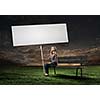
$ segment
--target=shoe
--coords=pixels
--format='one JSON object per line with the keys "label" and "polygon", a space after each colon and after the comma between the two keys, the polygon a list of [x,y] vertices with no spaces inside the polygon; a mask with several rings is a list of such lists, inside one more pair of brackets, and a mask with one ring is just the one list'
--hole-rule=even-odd
{"label": "shoe", "polygon": [[45,76],[48,76],[47,72],[46,74],[45,72]]}

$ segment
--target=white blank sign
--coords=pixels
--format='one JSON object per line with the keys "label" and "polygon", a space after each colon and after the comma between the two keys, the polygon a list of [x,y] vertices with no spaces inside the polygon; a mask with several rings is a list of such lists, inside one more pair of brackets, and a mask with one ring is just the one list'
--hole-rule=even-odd
{"label": "white blank sign", "polygon": [[29,25],[17,26],[13,26],[11,27],[12,29],[13,42],[13,46],[17,46],[32,45],[41,45],[46,44],[59,43],[63,43],[68,42],[68,39],[67,28],[66,24],[47,24],[43,25]]}

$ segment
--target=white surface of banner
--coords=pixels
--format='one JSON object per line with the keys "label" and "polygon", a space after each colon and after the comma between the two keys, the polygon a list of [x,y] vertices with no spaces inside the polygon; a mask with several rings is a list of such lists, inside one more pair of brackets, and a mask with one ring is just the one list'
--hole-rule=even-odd
{"label": "white surface of banner", "polygon": [[33,45],[41,45],[45,44],[60,43],[64,43],[68,42],[68,39],[67,26],[64,22],[63,24],[51,24],[35,25],[29,25],[17,26],[13,26],[11,27],[12,29],[13,45],[14,46],[18,46]]}

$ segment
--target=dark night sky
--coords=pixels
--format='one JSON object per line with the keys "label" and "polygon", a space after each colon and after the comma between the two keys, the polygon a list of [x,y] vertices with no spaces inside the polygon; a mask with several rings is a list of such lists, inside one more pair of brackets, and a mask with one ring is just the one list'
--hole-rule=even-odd
{"label": "dark night sky", "polygon": [[[100,46],[100,18],[99,14],[98,16],[94,15],[93,16],[91,15],[88,16],[88,15],[81,16],[77,15],[54,15],[38,16],[34,15],[32,16],[26,15],[22,16],[24,15],[17,16],[19,15],[15,16],[16,15],[12,16],[8,15],[9,16],[0,16],[0,34],[4,34],[3,31],[9,31],[8,33],[10,37],[11,35],[11,29],[10,29],[12,25],[31,25],[42,24],[59,23],[67,23],[68,27],[68,32],[70,43],[69,43],[70,45],[68,46],[75,47],[87,47],[96,46],[94,45]],[[7,35],[7,32],[6,33]],[[11,42],[11,39],[10,40]]]}

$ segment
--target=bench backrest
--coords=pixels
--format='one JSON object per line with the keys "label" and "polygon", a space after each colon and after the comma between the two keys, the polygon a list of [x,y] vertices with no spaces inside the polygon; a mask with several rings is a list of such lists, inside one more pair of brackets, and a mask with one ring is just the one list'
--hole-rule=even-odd
{"label": "bench backrest", "polygon": [[85,56],[73,56],[67,57],[69,56],[66,56],[62,57],[58,57],[58,63],[82,63],[80,64],[86,63],[87,59],[87,57]]}

